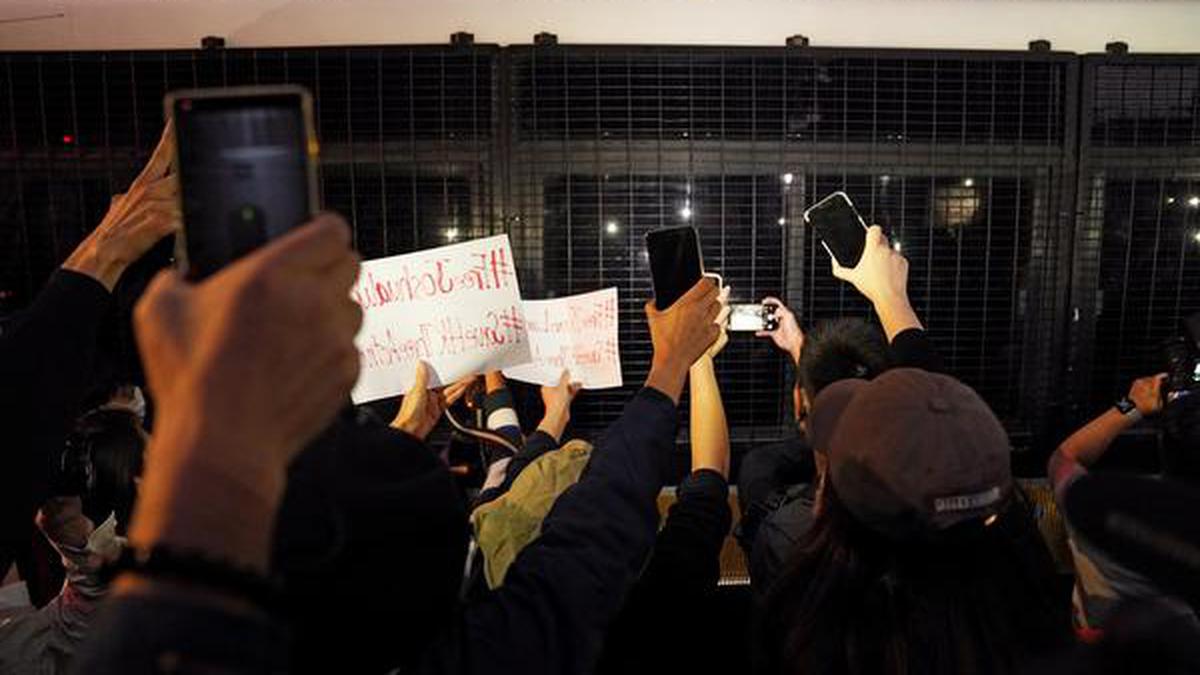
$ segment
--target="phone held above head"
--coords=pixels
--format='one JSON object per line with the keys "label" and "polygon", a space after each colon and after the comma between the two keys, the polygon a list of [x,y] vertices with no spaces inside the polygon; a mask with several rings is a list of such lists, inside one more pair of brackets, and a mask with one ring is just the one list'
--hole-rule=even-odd
{"label": "phone held above head", "polygon": [[174,121],[176,136],[175,166],[179,176],[184,235],[177,240],[176,256],[189,279],[199,280],[310,219],[319,210],[317,180],[318,151],[310,92],[297,85],[186,90],[169,93],[164,100],[166,116]]}
{"label": "phone held above head", "polygon": [[652,279],[656,307],[660,310],[665,310],[673,304],[698,282],[705,275],[698,233],[691,225],[654,230],[646,234],[645,239]]}
{"label": "phone held above head", "polygon": [[813,226],[826,250],[844,268],[854,268],[862,257],[868,228],[845,192],[837,191],[827,196],[805,211],[803,215],[805,222]]}

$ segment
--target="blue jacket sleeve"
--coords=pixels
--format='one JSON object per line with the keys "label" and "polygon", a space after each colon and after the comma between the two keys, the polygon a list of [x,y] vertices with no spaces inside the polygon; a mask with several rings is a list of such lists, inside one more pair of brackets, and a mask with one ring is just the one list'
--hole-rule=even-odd
{"label": "blue jacket sleeve", "polygon": [[608,632],[599,673],[704,672],[711,668],[712,651],[724,643],[725,635],[716,636],[715,640],[696,643],[697,637],[716,631],[710,620],[716,608],[712,605],[720,577],[720,553],[732,520],[727,480],[720,474],[707,468],[690,473],[678,486],[675,503],[671,507],[648,562],[615,623]]}
{"label": "blue jacket sleeve", "polygon": [[652,556],[638,583],[638,591],[653,597],[677,597],[680,601],[715,588],[720,576],[720,551],[731,526],[732,514],[728,499],[728,483],[722,475],[707,468],[689,474],[677,488],[677,499],[668,512],[666,522],[657,538]]}
{"label": "blue jacket sleeve", "polygon": [[511,392],[506,386],[486,395],[484,399],[484,413],[487,427],[492,430],[502,435],[517,447],[521,447],[524,442],[518,417],[515,411],[515,402]]}

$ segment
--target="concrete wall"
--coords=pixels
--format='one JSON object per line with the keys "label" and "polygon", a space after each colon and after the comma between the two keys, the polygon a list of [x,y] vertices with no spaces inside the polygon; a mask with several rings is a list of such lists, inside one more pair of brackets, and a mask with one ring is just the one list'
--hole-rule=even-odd
{"label": "concrete wall", "polygon": [[160,48],[195,46],[203,35],[223,35],[231,46],[399,43],[443,43],[454,30],[473,31],[478,42],[527,43],[537,31],[555,32],[563,43],[656,43],[746,45],[779,45],[791,33],[807,34],[814,45],[843,46],[1024,49],[1029,39],[1049,38],[1056,49],[1082,52],[1102,51],[1105,41],[1125,40],[1134,52],[1200,52],[1200,2],[1193,0],[735,0],[66,0],[0,0],[0,20],[64,13],[62,18],[0,23],[0,50]]}

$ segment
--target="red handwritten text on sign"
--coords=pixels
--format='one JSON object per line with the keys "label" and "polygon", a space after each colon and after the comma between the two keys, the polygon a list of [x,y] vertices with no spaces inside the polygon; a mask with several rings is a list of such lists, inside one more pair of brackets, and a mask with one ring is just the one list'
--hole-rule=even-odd
{"label": "red handwritten text on sign", "polygon": [[419,252],[365,262],[351,296],[364,310],[364,323],[355,341],[361,357],[361,376],[351,396],[357,403],[403,393],[411,384],[417,361],[425,360],[434,368],[434,384],[445,384],[467,375],[529,362],[530,356],[525,319],[507,236],[503,235]]}
{"label": "red handwritten text on sign", "polygon": [[584,387],[593,389],[622,386],[619,352],[617,326],[618,313],[616,288],[608,289],[550,300],[528,301],[524,303],[532,360],[530,365],[505,368],[505,374],[512,378],[540,384],[556,384],[564,369],[569,370],[572,380],[582,383]]}
{"label": "red handwritten text on sign", "polygon": [[505,238],[504,243],[473,253],[465,260],[452,255],[425,258],[377,269],[369,269],[365,266],[358,282],[352,292],[352,299],[365,309],[384,307],[394,303],[410,303],[416,301],[450,297],[461,293],[474,291],[482,293],[517,287],[516,274],[510,261],[511,255]]}

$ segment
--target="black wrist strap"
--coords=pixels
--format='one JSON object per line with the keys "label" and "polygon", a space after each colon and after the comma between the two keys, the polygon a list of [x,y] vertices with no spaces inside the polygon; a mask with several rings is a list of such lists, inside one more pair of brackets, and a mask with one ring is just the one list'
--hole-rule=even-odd
{"label": "black wrist strap", "polygon": [[1143,416],[1137,408],[1135,403],[1127,396],[1117,401],[1114,406],[1120,413],[1128,417],[1134,418],[1136,420],[1141,420]]}
{"label": "black wrist strap", "polygon": [[251,569],[241,568],[224,561],[216,560],[199,551],[180,551],[161,545],[146,549],[124,548],[117,560],[107,569],[107,577],[111,579],[123,572],[132,572],[153,579],[165,580],[204,587],[234,595],[244,599],[273,615],[283,612],[284,600],[282,584]]}

